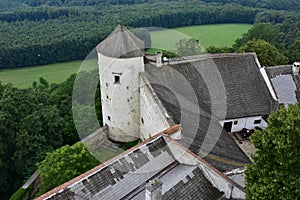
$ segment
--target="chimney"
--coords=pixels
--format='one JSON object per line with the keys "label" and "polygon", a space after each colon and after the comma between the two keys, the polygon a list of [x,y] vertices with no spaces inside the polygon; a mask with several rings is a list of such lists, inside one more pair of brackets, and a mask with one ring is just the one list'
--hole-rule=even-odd
{"label": "chimney", "polygon": [[156,65],[157,67],[161,67],[162,65],[162,52],[156,52]]}
{"label": "chimney", "polygon": [[294,62],[292,68],[292,69],[294,75],[298,75],[299,74],[300,62]]}
{"label": "chimney", "polygon": [[149,181],[149,182],[146,186],[146,193],[145,200],[162,200],[162,182],[159,180],[151,180],[153,181]]}

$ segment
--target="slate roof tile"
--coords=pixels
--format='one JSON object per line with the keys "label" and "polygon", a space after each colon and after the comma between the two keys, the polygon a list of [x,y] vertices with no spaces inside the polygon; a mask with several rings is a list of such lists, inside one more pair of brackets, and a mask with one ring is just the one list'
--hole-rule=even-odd
{"label": "slate roof tile", "polygon": [[[222,128],[218,122],[223,107],[227,107],[226,118],[232,119],[243,117],[269,115],[277,106],[277,102],[273,99],[256,63],[256,54],[221,54],[223,55],[203,56],[196,57],[190,62],[181,62],[158,68],[150,64],[146,65],[146,70],[144,74],[149,81],[152,87],[174,122],[182,124],[182,130],[183,140],[180,142],[195,153],[210,153],[204,159],[211,163],[217,168],[222,171],[228,171],[245,165],[252,162],[250,160],[231,137]],[[219,90],[212,90],[214,83],[207,80],[217,80],[220,75],[225,87],[226,99],[222,99],[218,96]],[[213,64],[217,73],[212,69],[206,70]],[[216,110],[211,110],[212,104],[215,104]],[[225,106],[221,103],[225,101]],[[189,91],[189,85],[192,89]]]}
{"label": "slate roof tile", "polygon": [[139,57],[144,55],[144,42],[138,38],[132,33],[124,26],[120,23],[111,34],[96,47],[97,51],[98,52],[108,57],[115,58],[126,58]]}
{"label": "slate roof tile", "polygon": [[[295,86],[296,88],[295,92],[296,96],[298,102],[300,99],[300,78],[298,73],[298,75],[294,75],[292,71],[292,65],[283,65],[281,66],[267,67],[266,70],[271,78],[274,87],[276,92],[278,93],[280,103],[282,103],[286,105],[289,103],[295,102],[293,90],[294,90]],[[292,78],[292,81],[289,79]]]}

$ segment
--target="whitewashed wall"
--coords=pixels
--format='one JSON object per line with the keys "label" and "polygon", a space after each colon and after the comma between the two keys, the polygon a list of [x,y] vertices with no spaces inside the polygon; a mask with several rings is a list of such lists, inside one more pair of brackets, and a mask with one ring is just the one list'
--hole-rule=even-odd
{"label": "whitewashed wall", "polygon": [[[254,129],[255,127],[259,127],[263,128],[267,126],[267,122],[261,117],[263,116],[256,116],[254,117],[249,117],[245,118],[233,119],[223,120],[219,121],[220,125],[223,127],[225,122],[232,122],[232,127],[231,132],[237,132],[244,128],[250,129]],[[254,124],[255,119],[256,120],[261,120],[261,123],[257,124]],[[237,121],[237,124],[234,124],[235,121]]]}
{"label": "whitewashed wall", "polygon": [[142,140],[146,139],[170,127],[169,120],[170,120],[165,110],[158,99],[151,86],[147,81],[147,80],[142,74],[140,77],[140,116],[140,136]]}
{"label": "whitewashed wall", "polygon": [[[120,59],[110,58],[98,53],[98,59],[101,93],[103,124],[107,124],[109,128],[108,133],[110,138],[116,141],[126,142],[139,139],[140,130],[139,129],[140,116],[139,107],[139,74],[144,71],[143,57]],[[114,76],[120,75],[120,83],[114,83],[115,81]]]}

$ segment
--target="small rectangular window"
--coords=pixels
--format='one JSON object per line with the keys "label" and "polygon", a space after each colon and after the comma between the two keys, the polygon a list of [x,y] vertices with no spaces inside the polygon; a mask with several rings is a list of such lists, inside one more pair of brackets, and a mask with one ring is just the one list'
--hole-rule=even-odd
{"label": "small rectangular window", "polygon": [[111,119],[109,115],[108,118],[109,122]]}
{"label": "small rectangular window", "polygon": [[254,120],[254,124],[260,124],[261,123],[261,119],[257,120]]}
{"label": "small rectangular window", "polygon": [[144,124],[144,121],[142,117],[141,119],[141,123]]}
{"label": "small rectangular window", "polygon": [[114,82],[115,84],[119,84],[120,82],[120,76],[116,75],[114,77]]}
{"label": "small rectangular window", "polygon": [[238,124],[238,120],[235,120],[233,124],[236,125]]}

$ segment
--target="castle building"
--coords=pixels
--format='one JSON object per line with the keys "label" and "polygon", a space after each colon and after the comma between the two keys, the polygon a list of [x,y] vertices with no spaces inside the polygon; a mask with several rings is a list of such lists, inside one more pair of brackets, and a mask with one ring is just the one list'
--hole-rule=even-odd
{"label": "castle building", "polygon": [[155,56],[145,56],[143,42],[129,31],[122,25],[118,25],[114,31],[102,42],[97,46],[101,92],[102,109],[104,125],[108,126],[108,135],[113,141],[126,142],[139,139],[143,140],[177,123],[191,127],[188,123],[192,117],[196,120],[203,114],[213,117],[226,131],[233,132],[239,131],[243,128],[252,129],[256,127],[265,127],[267,116],[278,107],[278,99],[271,82],[264,67],[261,67],[255,53],[204,55],[187,57],[178,59],[170,59],[164,63],[160,52]]}
{"label": "castle building", "polygon": [[[107,135],[112,141],[123,142],[141,140],[142,142],[123,153],[43,195],[37,199],[154,199],[245,199],[245,185],[243,179],[243,172],[245,165],[252,162],[240,147],[229,132],[237,132],[244,128],[250,129],[266,127],[269,114],[276,110],[280,103],[295,103],[298,97],[298,62],[292,67],[282,66],[268,70],[260,65],[255,53],[200,55],[170,59],[164,58],[160,52],[155,55],[144,55],[144,43],[120,23],[108,37],[97,46],[103,120],[104,125],[102,133]],[[284,90],[275,83],[287,81],[296,87],[288,91],[291,98],[285,100],[284,95],[276,95]]]}

